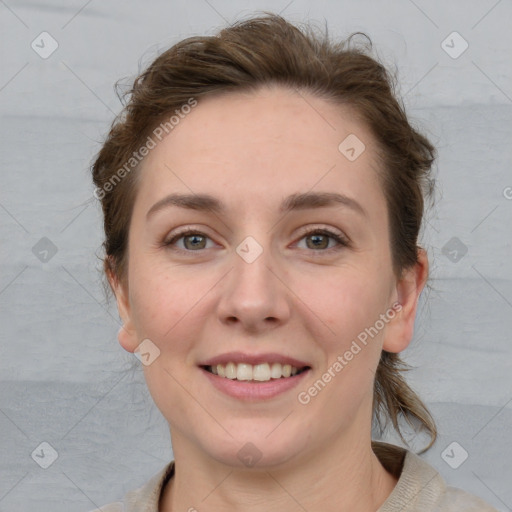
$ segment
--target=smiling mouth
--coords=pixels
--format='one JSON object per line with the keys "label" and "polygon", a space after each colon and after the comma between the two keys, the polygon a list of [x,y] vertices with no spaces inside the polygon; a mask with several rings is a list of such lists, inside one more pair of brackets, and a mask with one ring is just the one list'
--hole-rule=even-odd
{"label": "smiling mouth", "polygon": [[215,375],[232,380],[258,382],[266,382],[271,380],[275,380],[293,377],[307,371],[311,367],[305,366],[300,369],[289,364],[271,363],[265,363],[253,365],[245,363],[237,363],[230,362],[226,364],[218,364],[211,366],[202,366],[203,369]]}

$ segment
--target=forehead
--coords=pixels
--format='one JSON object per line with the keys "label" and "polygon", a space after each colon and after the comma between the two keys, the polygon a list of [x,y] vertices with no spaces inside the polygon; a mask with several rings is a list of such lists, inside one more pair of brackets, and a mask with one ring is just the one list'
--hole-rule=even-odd
{"label": "forehead", "polygon": [[245,93],[232,93],[203,98],[148,155],[142,165],[137,202],[155,202],[165,194],[178,191],[190,193],[208,192],[217,196],[224,202],[235,202],[237,198],[241,207],[247,199],[257,199],[268,205],[288,194],[313,190],[335,192],[376,200],[375,195],[382,196],[378,179],[379,164],[375,142],[369,131],[351,108],[334,104],[309,94],[282,87],[265,88]]}

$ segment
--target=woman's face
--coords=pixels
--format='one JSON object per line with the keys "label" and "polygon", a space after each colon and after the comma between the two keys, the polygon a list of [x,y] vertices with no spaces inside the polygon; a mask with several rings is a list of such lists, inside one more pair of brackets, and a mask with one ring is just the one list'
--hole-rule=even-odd
{"label": "woman's face", "polygon": [[[410,342],[417,292],[413,279],[397,280],[392,270],[386,201],[378,177],[379,162],[373,137],[348,108],[337,107],[313,96],[278,87],[202,99],[171,133],[153,148],[143,163],[129,234],[127,288],[115,283],[120,313],[125,325],[119,336],[122,347],[132,352],[141,344],[144,372],[152,398],[170,424],[175,455],[186,445],[204,456],[232,465],[287,465],[330,448],[341,440],[369,439],[374,376],[382,349],[398,352]],[[402,312],[391,309],[396,300],[403,304]]]}

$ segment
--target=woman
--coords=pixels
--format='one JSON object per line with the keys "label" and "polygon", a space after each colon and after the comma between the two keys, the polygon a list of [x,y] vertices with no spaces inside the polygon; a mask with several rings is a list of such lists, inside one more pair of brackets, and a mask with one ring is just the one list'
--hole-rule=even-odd
{"label": "woman", "polygon": [[96,196],[102,202],[106,240],[105,273],[114,292],[123,324],[118,340],[125,350],[139,353],[150,394],[169,424],[175,459],[143,487],[128,494],[123,502],[103,507],[103,511],[303,510],[314,511],[494,511],[478,497],[447,486],[439,474],[418,455],[394,445],[371,440],[372,421],[388,417],[399,433],[399,416],[419,424],[435,442],[437,428],[427,409],[401,376],[400,354],[411,342],[418,299],[428,277],[427,253],[416,245],[426,197],[431,189],[430,171],[435,151],[427,139],[410,126],[385,69],[364,50],[298,29],[279,16],[267,15],[240,22],[213,36],[185,39],[158,57],[135,82],[128,105],[114,124],[92,167]]}

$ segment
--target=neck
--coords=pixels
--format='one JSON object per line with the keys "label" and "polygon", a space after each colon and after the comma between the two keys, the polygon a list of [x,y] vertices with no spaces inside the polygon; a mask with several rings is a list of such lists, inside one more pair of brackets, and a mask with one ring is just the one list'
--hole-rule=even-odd
{"label": "neck", "polygon": [[230,512],[251,508],[255,512],[274,510],[289,512],[300,510],[322,510],[326,512],[375,512],[385,501],[397,483],[397,479],[385,470],[371,448],[371,435],[355,439],[339,438],[324,451],[297,458],[284,466],[256,469],[239,469],[219,463],[198,452],[182,437],[173,432],[173,446],[180,447],[174,451],[176,467],[176,472],[165,488],[160,508],[160,512],[170,512],[180,510],[222,510]]}

